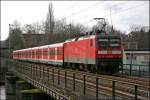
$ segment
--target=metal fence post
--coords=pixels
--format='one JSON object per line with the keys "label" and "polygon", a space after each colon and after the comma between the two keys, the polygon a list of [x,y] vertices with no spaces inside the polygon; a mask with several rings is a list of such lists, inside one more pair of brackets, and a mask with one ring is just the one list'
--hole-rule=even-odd
{"label": "metal fence post", "polygon": [[122,76],[123,74],[123,65],[124,67],[123,63],[121,67],[122,67]]}
{"label": "metal fence post", "polygon": [[130,77],[132,73],[132,64],[130,64]]}
{"label": "metal fence post", "polygon": [[34,69],[34,65],[32,65],[32,74],[33,72],[32,76],[34,77],[34,73],[35,73]]}
{"label": "metal fence post", "polygon": [[73,91],[75,91],[75,73],[73,73]]}
{"label": "metal fence post", "polygon": [[49,78],[48,75],[49,72],[47,67],[46,74],[47,80],[47,82]]}
{"label": "metal fence post", "polygon": [[86,80],[85,77],[86,79],[86,75],[83,75],[83,81],[84,89],[83,87],[84,90],[83,91],[85,96],[86,92],[86,82],[85,84]]}
{"label": "metal fence post", "polygon": [[37,78],[39,78],[38,71],[38,66],[36,64],[36,74]]}
{"label": "metal fence post", "polygon": [[44,71],[44,66],[42,66],[42,73],[43,71],[42,76],[42,77],[43,82],[45,78]]}
{"label": "metal fence post", "polygon": [[31,76],[33,79],[33,72],[34,74],[32,63],[31,65]]}
{"label": "metal fence post", "polygon": [[35,65],[33,65],[33,77],[35,77]]}
{"label": "metal fence post", "polygon": [[40,77],[41,79],[41,72],[42,74],[41,67],[39,67],[39,71]]}
{"label": "metal fence post", "polygon": [[65,89],[67,86],[67,72],[65,70]]}
{"label": "metal fence post", "polygon": [[54,82],[54,69],[52,69],[52,74],[53,84]]}
{"label": "metal fence post", "polygon": [[33,65],[29,64],[30,71],[29,76],[30,74],[32,78],[32,66]]}
{"label": "metal fence post", "polygon": [[137,100],[137,88],[138,88],[136,84],[135,86],[135,100]]}
{"label": "metal fence post", "polygon": [[115,100],[115,81],[113,79],[112,84],[112,92],[113,100]]}
{"label": "metal fence post", "polygon": [[50,81],[50,70],[49,68],[48,75],[48,81]]}
{"label": "metal fence post", "polygon": [[58,68],[58,84],[60,84],[60,70]]}
{"label": "metal fence post", "polygon": [[20,71],[22,74],[22,65],[20,65]]}
{"label": "metal fence post", "polygon": [[141,76],[140,65],[139,66],[139,76]]}
{"label": "metal fence post", "polygon": [[98,100],[98,91],[99,93],[98,88],[98,80],[99,80],[96,76],[96,100]]}
{"label": "metal fence post", "polygon": [[35,65],[35,76],[36,74],[35,78],[38,79],[37,67],[37,65]]}

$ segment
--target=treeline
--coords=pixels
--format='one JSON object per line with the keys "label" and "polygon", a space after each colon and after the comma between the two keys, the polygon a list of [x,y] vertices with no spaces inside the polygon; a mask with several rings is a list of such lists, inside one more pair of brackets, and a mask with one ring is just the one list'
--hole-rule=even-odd
{"label": "treeline", "polygon": [[[63,42],[68,39],[83,36],[86,31],[89,30],[88,28],[80,24],[71,23],[67,23],[66,19],[64,18],[63,18],[59,20],[54,18],[53,6],[51,2],[49,5],[47,14],[46,19],[45,21],[34,22],[34,23],[22,25],[21,24],[19,21],[15,21],[11,24],[9,28],[10,28],[9,37],[6,41],[8,47],[11,48],[11,51],[19,49],[28,48],[32,47],[39,46],[56,43]],[[122,34],[123,37],[125,38],[124,41],[125,42],[136,42],[138,46],[138,48],[149,48],[149,30],[147,33],[142,27],[136,26],[135,28],[135,25],[131,27],[131,31],[128,35],[124,34],[120,31],[114,28],[112,32],[112,26],[111,26],[107,23],[108,24],[106,28],[107,33]],[[95,29],[98,27],[94,26],[91,29],[91,31],[97,30]]]}
{"label": "treeline", "polygon": [[15,20],[10,26],[9,38],[7,39],[7,43],[12,50],[14,50],[26,48],[38,46],[50,44],[61,42],[62,42],[68,39],[81,36],[82,34],[86,29],[83,25],[79,24],[70,23],[68,24],[65,18],[63,18],[59,20],[54,18],[53,12],[53,8],[52,3],[50,3],[48,9],[48,11],[47,16],[45,21],[34,22],[34,23],[22,25],[21,24],[20,22]]}
{"label": "treeline", "polygon": [[132,46],[129,48],[134,49],[144,49],[148,50],[149,49],[150,51],[150,43],[149,45],[150,41],[150,31],[149,27],[145,27],[141,25],[132,25],[130,28],[131,32],[127,35],[126,40],[125,42],[129,43],[133,43],[138,46],[135,46],[138,48],[133,48]]}

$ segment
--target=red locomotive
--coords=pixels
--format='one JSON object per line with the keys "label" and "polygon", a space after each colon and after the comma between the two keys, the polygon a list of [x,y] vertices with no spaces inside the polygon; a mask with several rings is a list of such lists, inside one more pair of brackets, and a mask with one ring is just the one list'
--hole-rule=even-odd
{"label": "red locomotive", "polygon": [[31,48],[13,51],[13,59],[20,60],[30,61],[35,62],[51,64],[56,65],[60,65],[64,67],[70,67],[74,69],[78,69],[94,71],[103,71],[111,73],[114,73],[119,71],[119,67],[122,63],[122,49],[121,40],[120,36],[114,35],[92,35],[88,36],[77,38],[67,41],[63,43],[59,43],[50,45],[42,46]]}
{"label": "red locomotive", "polygon": [[97,34],[93,35],[89,35],[78,38],[76,38],[66,41],[62,43],[58,43],[50,45],[41,46],[32,48],[25,49],[13,51],[13,59],[20,60],[30,61],[33,62],[44,63],[48,64],[57,65],[64,67],[75,69],[79,69],[91,71],[96,72],[100,72],[111,73],[111,74],[115,73],[119,71],[119,66],[123,65],[122,64],[123,52],[122,54],[123,48],[122,41],[120,35],[100,34]]}

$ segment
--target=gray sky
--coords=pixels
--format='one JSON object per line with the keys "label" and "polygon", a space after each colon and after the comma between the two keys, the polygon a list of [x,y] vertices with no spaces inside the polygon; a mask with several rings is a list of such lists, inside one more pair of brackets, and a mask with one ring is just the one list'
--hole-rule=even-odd
{"label": "gray sky", "polygon": [[[55,19],[59,19],[64,18],[66,17],[67,23],[73,22],[82,24],[86,26],[92,26],[95,22],[90,19],[92,19],[96,17],[103,17],[107,19],[109,23],[111,23],[110,16],[110,8],[112,13],[111,15],[113,24],[116,29],[123,31],[127,33],[130,31],[130,26],[135,24],[140,25],[149,26],[149,1],[52,1],[53,5]],[[47,11],[48,9],[48,5],[50,1],[1,1],[1,40],[5,40],[8,36],[9,30],[9,24],[13,23],[14,20],[18,20],[22,25],[26,24],[30,24],[34,22],[36,22],[47,19],[46,18]]]}

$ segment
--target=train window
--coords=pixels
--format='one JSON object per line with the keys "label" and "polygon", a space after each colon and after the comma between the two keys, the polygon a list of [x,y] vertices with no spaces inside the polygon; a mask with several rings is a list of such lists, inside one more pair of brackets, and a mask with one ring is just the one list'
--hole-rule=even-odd
{"label": "train window", "polygon": [[119,37],[118,39],[110,39],[110,42],[119,42],[120,41]]}
{"label": "train window", "polygon": [[99,38],[98,41],[99,46],[102,47],[108,47],[108,42],[109,42],[108,38]]}
{"label": "train window", "polygon": [[49,54],[50,52],[50,56],[54,56],[55,55],[55,51],[54,50],[50,50]]}
{"label": "train window", "polygon": [[37,51],[37,56],[40,56],[40,51]]}
{"label": "train window", "polygon": [[106,38],[101,38],[97,41],[104,42],[108,42],[108,39]]}
{"label": "train window", "polygon": [[32,56],[34,56],[35,55],[33,50],[32,52]]}
{"label": "train window", "polygon": [[120,38],[110,38],[110,47],[116,47],[120,46]]}
{"label": "train window", "polygon": [[43,55],[47,56],[45,55],[47,55],[47,51],[45,49],[43,52]]}
{"label": "train window", "polygon": [[122,44],[121,43],[120,37],[109,36],[107,37],[100,37],[98,38],[98,42],[99,46],[103,48],[108,47],[118,47]]}
{"label": "train window", "polygon": [[28,50],[28,57],[30,57],[30,52]]}
{"label": "train window", "polygon": [[46,52],[44,50],[43,53],[44,57],[46,54]]}
{"label": "train window", "polygon": [[39,53],[40,57],[42,55],[42,51],[40,49]]}
{"label": "train window", "polygon": [[61,56],[62,54],[62,50],[57,50],[57,55]]}
{"label": "train window", "polygon": [[49,50],[49,54],[51,57],[51,50]]}

